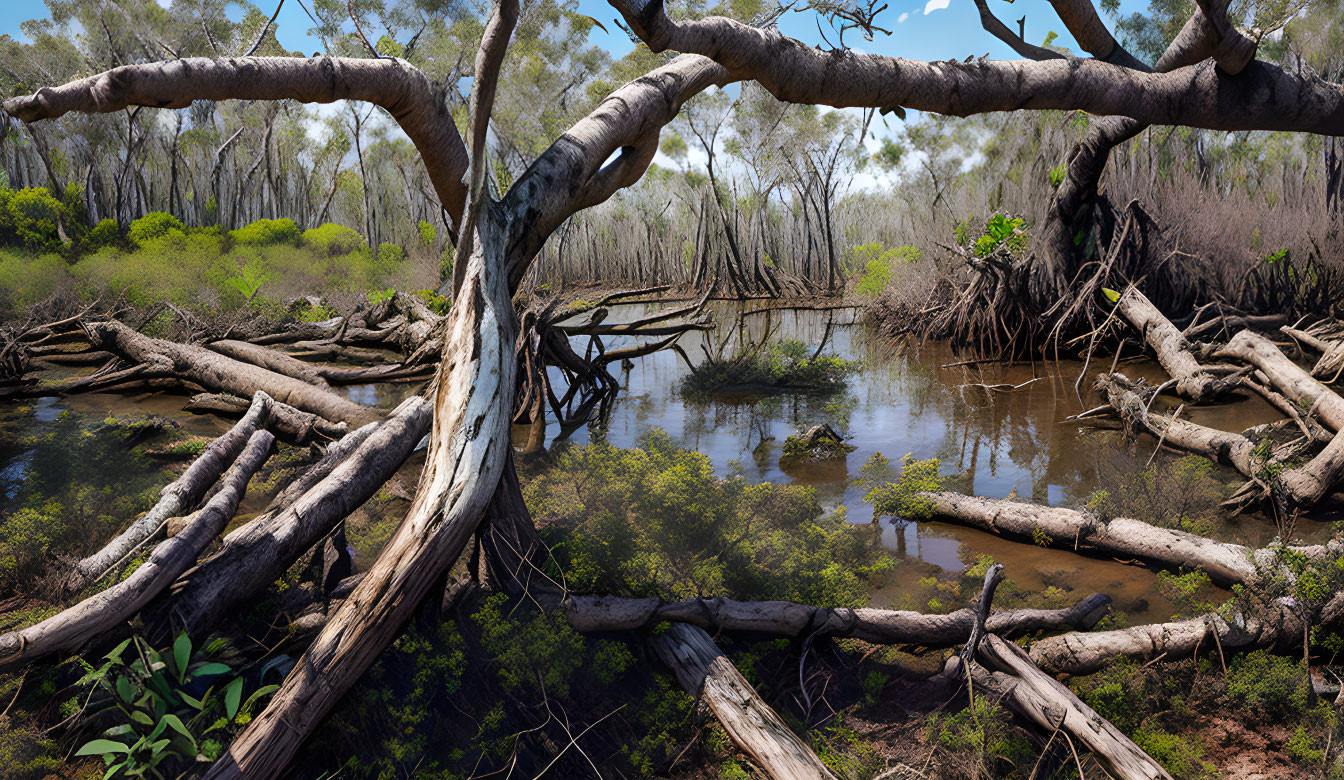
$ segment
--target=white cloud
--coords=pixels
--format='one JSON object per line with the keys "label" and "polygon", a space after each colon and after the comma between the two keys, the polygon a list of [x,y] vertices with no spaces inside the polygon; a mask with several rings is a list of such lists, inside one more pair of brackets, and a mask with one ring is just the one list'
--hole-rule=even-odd
{"label": "white cloud", "polygon": [[908,12],[904,12],[898,17],[897,22],[898,24],[902,23],[908,19],[910,14]]}
{"label": "white cloud", "polygon": [[924,13],[926,15],[936,10],[940,10],[948,8],[951,0],[928,0],[925,6]]}

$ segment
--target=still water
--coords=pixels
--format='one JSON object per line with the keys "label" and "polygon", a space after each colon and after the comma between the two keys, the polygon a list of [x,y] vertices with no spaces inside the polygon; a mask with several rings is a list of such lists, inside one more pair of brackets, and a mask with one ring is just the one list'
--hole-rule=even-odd
{"label": "still water", "polygon": [[[850,522],[870,523],[874,514],[855,478],[871,456],[878,452],[895,461],[908,453],[917,459],[938,458],[950,489],[996,498],[1011,497],[1053,505],[1080,506],[1097,489],[1111,489],[1146,466],[1156,444],[1150,438],[1128,443],[1120,433],[1065,420],[1100,401],[1091,390],[1096,374],[1110,370],[1110,357],[1085,369],[1082,361],[1004,366],[955,365],[962,360],[941,344],[897,344],[869,334],[859,310],[771,309],[759,303],[711,303],[714,331],[688,333],[677,342],[686,356],[668,349],[635,361],[631,369],[615,374],[623,387],[600,430],[595,423],[570,435],[569,442],[584,443],[597,434],[618,447],[632,447],[654,425],[666,430],[681,447],[706,454],[720,475],[739,471],[749,480],[814,486],[828,511],[844,506]],[[1136,623],[1166,619],[1173,608],[1157,591],[1155,574],[1142,568],[1004,540],[981,532],[936,522],[895,524],[882,521],[883,544],[903,561],[891,586],[873,596],[873,606],[887,606],[922,577],[960,572],[980,554],[993,555],[1024,590],[1062,587],[1083,595],[1103,591]],[[816,349],[862,363],[845,391],[836,395],[725,393],[697,399],[680,392],[681,382],[706,353],[731,355],[738,344],[797,339]],[[784,438],[820,423],[831,424],[856,449],[843,460],[780,468]],[[1185,420],[1234,431],[1280,418],[1257,398],[1183,411]],[[1266,518],[1252,515],[1222,520],[1211,535],[1225,540],[1261,544],[1274,536],[1274,528]],[[1116,369],[1157,383],[1166,378],[1160,367],[1135,355]],[[633,320],[652,311],[648,305],[614,307],[608,322]],[[1234,471],[1217,467],[1214,478],[1231,486],[1242,482]],[[972,386],[1029,384],[1008,393]],[[607,340],[607,350],[633,345],[634,338]],[[548,447],[561,430],[552,419],[547,432]],[[1298,529],[1309,538],[1323,532],[1323,525]],[[514,438],[521,447],[529,431],[519,425]],[[573,340],[581,355],[588,342],[584,336]]]}

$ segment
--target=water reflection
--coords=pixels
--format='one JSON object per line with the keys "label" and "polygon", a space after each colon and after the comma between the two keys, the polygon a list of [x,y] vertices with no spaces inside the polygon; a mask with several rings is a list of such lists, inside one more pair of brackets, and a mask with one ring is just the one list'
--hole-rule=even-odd
{"label": "water reflection", "polygon": [[[691,368],[684,357],[670,349],[643,358],[618,377],[623,385],[600,432],[592,425],[568,436],[581,444],[600,434],[613,445],[632,448],[650,427],[663,427],[681,447],[706,453],[721,476],[738,471],[752,481],[811,484],[828,510],[843,506],[852,522],[870,522],[873,513],[855,479],[861,466],[876,452],[895,460],[908,453],[919,459],[939,457],[950,488],[989,497],[1011,497],[1055,505],[1081,505],[1095,489],[1109,489],[1146,466],[1154,442],[1126,443],[1120,434],[1067,422],[1065,418],[1099,403],[1090,391],[1094,376],[1111,365],[1091,365],[1082,381],[1080,361],[1003,367],[964,365],[943,344],[896,350],[888,341],[869,338],[854,310],[759,310],[750,304],[716,303],[708,307],[718,326],[715,331],[686,333],[677,343],[695,361],[724,341],[730,348],[745,341],[798,339],[814,347],[826,339],[828,352],[863,363],[844,394],[829,397],[730,393],[699,400],[684,397],[678,387]],[[928,574],[959,571],[978,554],[990,554],[1009,565],[1011,576],[1024,588],[1041,589],[1053,585],[1082,593],[1107,592],[1135,619],[1156,620],[1169,616],[1172,607],[1157,594],[1153,574],[1144,569],[1006,541],[983,533],[937,523],[882,525],[884,546],[908,562],[887,594],[875,594],[876,604]],[[856,449],[843,461],[782,469],[778,462],[785,437],[824,422],[847,435]],[[1186,411],[1186,419],[1234,431],[1278,418],[1274,411],[1256,399]],[[1215,537],[1260,544],[1274,535],[1271,523],[1254,516],[1221,524]],[[1135,362],[1122,367],[1129,375],[1162,379],[1160,366]],[[611,319],[622,322],[650,313],[647,306],[615,307]],[[973,385],[1019,384],[1038,379],[1014,392],[994,392]],[[1241,482],[1231,470],[1216,469],[1217,478],[1229,484]],[[607,344],[608,349],[634,345],[628,336]],[[561,432],[553,420],[547,428],[548,442]],[[526,441],[525,429],[514,432],[516,440]]]}

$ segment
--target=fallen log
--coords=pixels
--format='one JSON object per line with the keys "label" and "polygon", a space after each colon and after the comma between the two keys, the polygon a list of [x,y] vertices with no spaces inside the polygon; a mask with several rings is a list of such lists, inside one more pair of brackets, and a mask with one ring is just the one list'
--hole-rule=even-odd
{"label": "fallen log", "polygon": [[1191,401],[1207,400],[1236,388],[1240,378],[1238,374],[1215,374],[1202,365],[1186,345],[1185,336],[1136,288],[1132,286],[1120,296],[1115,310],[1137,330],[1156,355],[1159,362],[1175,382],[1175,388],[1178,394]]}
{"label": "fallen log", "polygon": [[1217,653],[1245,652],[1263,649],[1301,655],[1304,624],[1337,630],[1344,621],[1344,594],[1336,594],[1313,616],[1305,616],[1291,605],[1276,601],[1266,604],[1261,614],[1236,613],[1230,623],[1218,611],[1190,619],[1097,632],[1075,632],[1042,639],[1031,645],[1029,656],[1042,671],[1051,674],[1084,675],[1094,673],[1120,657],[1141,662],[1179,660],[1193,656],[1196,652]]}
{"label": "fallen log", "polygon": [[213,627],[258,592],[270,586],[298,558],[328,535],[338,523],[370,498],[397,471],[431,427],[432,406],[417,395],[404,401],[383,423],[364,426],[332,446],[322,460],[279,495],[268,510],[225,536],[220,551],[179,577],[163,600],[149,608],[145,622],[155,638],[169,637],[180,629],[197,636]]}
{"label": "fallen log", "polygon": [[[298,410],[288,404],[273,402],[267,427],[281,439],[292,444],[307,444],[315,435],[327,439],[336,439],[345,434],[348,429],[346,422],[333,422],[318,415]],[[197,393],[183,406],[183,410],[199,414],[211,413],[227,417],[238,417],[248,409],[248,402],[238,396],[215,393]]]}
{"label": "fallen log", "polygon": [[155,505],[97,552],[79,561],[63,584],[66,593],[76,593],[103,576],[108,570],[151,537],[171,517],[183,515],[194,508],[243,449],[254,433],[265,428],[273,411],[272,399],[263,392],[257,392],[242,419],[226,432],[211,442],[181,476],[162,489]]}
{"label": "fallen log", "polygon": [[1344,370],[1344,341],[1335,341],[1323,339],[1312,333],[1284,325],[1279,330],[1300,343],[1304,344],[1322,354],[1310,371],[1313,377],[1329,382],[1334,382]]}
{"label": "fallen log", "polygon": [[12,667],[54,652],[75,650],[109,632],[132,616],[191,565],[206,545],[218,535],[232,517],[251,477],[269,457],[274,444],[274,436],[264,429],[251,433],[245,447],[222,480],[220,490],[198,511],[189,518],[183,530],[158,545],[145,562],[126,579],[35,625],[0,636],[0,667]]}
{"label": "fallen log", "polygon": [[[935,518],[1002,536],[1039,543],[1045,534],[1049,545],[1082,553],[1125,559],[1174,571],[1197,568],[1204,570],[1216,584],[1227,586],[1252,583],[1257,577],[1256,559],[1274,555],[1270,550],[1253,550],[1243,545],[1221,542],[1179,530],[1162,528],[1137,520],[1120,517],[1105,520],[1092,514],[1065,508],[942,492],[918,494],[930,503]],[[1313,553],[1320,548],[1293,548]]]}
{"label": "fallen log", "polygon": [[[792,637],[831,636],[855,638],[872,644],[946,647],[966,642],[975,622],[975,612],[967,607],[945,615],[869,608],[827,608],[782,601],[744,602],[721,598],[703,598],[669,603],[657,598],[627,598],[607,596],[569,596],[561,604],[573,628],[581,632],[620,631],[651,627],[661,621],[685,623],[716,633],[724,631]],[[1038,609],[1015,609],[992,612],[986,622],[987,630],[1004,635],[1019,636],[1071,630],[1089,631],[1109,611],[1111,599],[1103,594],[1094,594],[1070,608],[1054,610]]]}
{"label": "fallen log", "polygon": [[1064,731],[1081,746],[1090,751],[1105,772],[1117,780],[1172,780],[1171,774],[1108,721],[1096,713],[1060,682],[1039,669],[1021,648],[991,633],[979,644],[975,664],[970,665],[974,686],[990,693],[1005,703],[1009,709],[1033,723],[1044,732]]}
{"label": "fallen log", "polygon": [[1326,427],[1338,433],[1344,427],[1344,399],[1292,361],[1276,346],[1263,336],[1248,330],[1240,332],[1214,353],[1216,357],[1237,359],[1255,366],[1275,388],[1304,409],[1311,409]]}
{"label": "fallen log", "polygon": [[113,320],[84,324],[93,348],[110,351],[131,362],[143,364],[153,370],[193,382],[209,390],[247,397],[260,390],[291,406],[332,420],[361,425],[381,419],[376,410],[358,404],[333,391],[199,347],[149,337]]}
{"label": "fallen log", "polygon": [[734,744],[770,775],[778,780],[805,780],[810,778],[837,780],[836,776],[760,697],[704,630],[684,623],[675,623],[670,628],[651,637],[649,641],[654,652],[673,672],[684,689],[694,697],[704,699]]}
{"label": "fallen log", "polygon": [[248,342],[232,340],[221,340],[212,342],[207,345],[210,350],[242,362],[248,363],[270,371],[294,378],[322,388],[329,388],[328,383],[314,366],[287,354]]}

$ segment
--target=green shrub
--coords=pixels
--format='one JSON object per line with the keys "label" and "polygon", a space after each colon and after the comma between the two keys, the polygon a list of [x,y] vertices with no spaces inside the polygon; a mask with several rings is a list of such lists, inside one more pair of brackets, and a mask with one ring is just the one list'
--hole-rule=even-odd
{"label": "green shrub", "polygon": [[66,203],[55,197],[44,187],[31,187],[15,191],[7,188],[0,188],[0,237],[20,243],[30,250],[41,252],[51,252],[60,250],[63,243],[60,236],[62,227],[71,225],[73,221]]}
{"label": "green shrub", "polygon": [[[907,454],[901,459],[902,469],[897,480],[874,485],[864,497],[864,501],[873,504],[876,517],[890,516],[908,520],[924,519],[932,515],[933,503],[920,496],[921,492],[935,492],[941,489],[942,479],[939,473],[940,465],[939,459],[915,460],[912,454]],[[888,461],[877,452],[865,467],[870,473]]]}
{"label": "green shrub", "polygon": [[98,736],[85,743],[74,756],[99,755],[108,767],[105,778],[159,775],[167,770],[171,777],[196,764],[200,755],[210,760],[218,757],[231,732],[251,721],[253,708],[260,698],[278,689],[278,685],[261,686],[243,700],[245,680],[219,659],[229,651],[223,640],[216,640],[195,654],[191,640],[183,633],[166,650],[158,652],[136,636],[124,641],[104,657],[98,668],[81,661],[87,672],[77,685],[89,688],[90,711],[81,718],[82,724],[113,723]]}
{"label": "green shrub", "polygon": [[[128,228],[127,236],[130,241],[137,245],[142,244],[149,240],[162,237],[174,232],[180,233],[185,236],[186,229],[183,223],[171,214],[164,212],[151,212],[133,221]],[[105,220],[98,226],[100,227],[109,220]]]}
{"label": "green shrub", "polygon": [[856,292],[869,296],[875,296],[881,293],[894,276],[896,268],[899,264],[913,263],[919,260],[922,254],[920,249],[908,245],[887,249],[877,242],[853,247],[848,264],[853,269],[862,264],[863,271],[856,284]]}
{"label": "green shrub", "polygon": [[545,538],[555,545],[556,580],[563,578],[574,592],[617,592],[685,598],[709,593],[742,600],[779,599],[822,605],[862,606],[878,579],[893,565],[890,557],[872,544],[871,530],[823,513],[813,488],[797,485],[749,484],[741,477],[718,478],[707,455],[678,449],[665,432],[655,428],[640,439],[640,449],[618,449],[602,442],[562,450],[551,467],[528,482],[524,492],[533,515],[548,517]]}
{"label": "green shrub", "polygon": [[252,246],[267,246],[287,243],[296,245],[302,236],[297,225],[289,217],[280,219],[260,219],[229,233],[230,239],[236,244]]}
{"label": "green shrub", "polygon": [[976,257],[987,257],[1002,246],[1012,253],[1022,252],[1028,244],[1025,221],[1018,217],[1010,218],[1001,214],[996,214],[988,220],[984,233],[975,242],[972,248]]}
{"label": "green shrub", "polygon": [[1271,654],[1263,649],[1235,657],[1229,666],[1227,680],[1228,694],[1248,711],[1266,714],[1271,718],[1284,719],[1301,714],[1306,708],[1308,696],[1306,675],[1300,661]]}
{"label": "green shrub", "polygon": [[366,246],[364,238],[357,232],[349,227],[332,223],[326,223],[303,232],[302,239],[304,244],[311,247],[321,254],[327,256],[343,255],[357,250],[362,247]]}
{"label": "green shrub", "polygon": [[426,288],[415,293],[425,304],[432,311],[441,316],[446,316],[451,308],[452,299],[438,294],[436,290]]}
{"label": "green shrub", "polygon": [[377,259],[380,265],[389,270],[400,264],[405,260],[406,256],[404,249],[396,244],[387,243],[383,243],[378,246],[377,253]]}
{"label": "green shrub", "polygon": [[9,309],[31,305],[47,298],[63,283],[71,278],[67,264],[61,256],[53,253],[34,255],[24,251],[0,249],[0,315],[11,316]]}
{"label": "green shrub", "polygon": [[933,721],[929,727],[928,739],[944,749],[966,755],[983,767],[987,776],[999,776],[1004,771],[1029,760],[1033,752],[1030,743],[1020,730],[1013,726],[1009,714],[990,696],[981,693],[974,696],[971,705],[949,716]]}
{"label": "green shrub", "polygon": [[437,241],[437,233],[435,227],[427,221],[420,220],[417,227],[419,242],[422,247],[431,247],[435,245]]}
{"label": "green shrub", "polygon": [[1184,735],[1176,735],[1156,727],[1148,729],[1139,729],[1132,735],[1136,744],[1174,776],[1183,780],[1193,780],[1216,777],[1216,772],[1213,766],[1203,761],[1203,749],[1199,742]]}
{"label": "green shrub", "polygon": [[732,389],[797,390],[826,393],[838,392],[844,388],[847,377],[858,369],[858,363],[827,355],[812,357],[806,344],[790,338],[764,349],[745,347],[731,358],[721,361],[706,361],[695,367],[682,383],[682,390],[694,395]]}
{"label": "green shrub", "polygon": [[115,220],[109,218],[102,220],[86,234],[81,248],[87,252],[97,251],[106,247],[113,247],[118,246],[123,242],[119,227]]}

